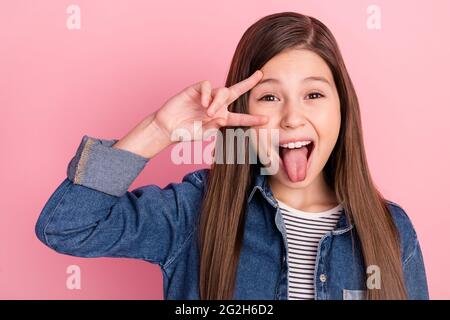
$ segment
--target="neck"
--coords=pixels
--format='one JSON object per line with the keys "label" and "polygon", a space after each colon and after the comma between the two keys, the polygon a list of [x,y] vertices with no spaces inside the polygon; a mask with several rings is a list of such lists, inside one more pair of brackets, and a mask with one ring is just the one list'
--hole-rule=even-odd
{"label": "neck", "polygon": [[281,201],[292,207],[303,211],[316,212],[324,211],[332,208],[338,205],[338,201],[335,192],[326,184],[322,171],[311,184],[302,188],[292,188],[285,185],[273,178],[273,176],[269,176],[268,181],[275,197]]}

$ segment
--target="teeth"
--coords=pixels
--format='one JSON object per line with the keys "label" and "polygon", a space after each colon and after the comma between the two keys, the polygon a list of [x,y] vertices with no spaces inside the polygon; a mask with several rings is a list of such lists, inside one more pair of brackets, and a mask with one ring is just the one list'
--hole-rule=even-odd
{"label": "teeth", "polygon": [[281,147],[286,148],[292,149],[296,148],[300,148],[311,143],[311,141],[299,141],[295,142],[291,142],[287,144],[284,144],[280,145]]}

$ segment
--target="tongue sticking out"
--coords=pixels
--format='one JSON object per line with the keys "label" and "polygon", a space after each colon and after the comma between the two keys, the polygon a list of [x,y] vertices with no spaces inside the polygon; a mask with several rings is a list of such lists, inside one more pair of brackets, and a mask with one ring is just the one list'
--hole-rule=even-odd
{"label": "tongue sticking out", "polygon": [[306,176],[307,158],[307,149],[304,145],[304,147],[293,149],[282,148],[281,152],[281,156],[289,178],[292,182],[296,182],[304,180]]}

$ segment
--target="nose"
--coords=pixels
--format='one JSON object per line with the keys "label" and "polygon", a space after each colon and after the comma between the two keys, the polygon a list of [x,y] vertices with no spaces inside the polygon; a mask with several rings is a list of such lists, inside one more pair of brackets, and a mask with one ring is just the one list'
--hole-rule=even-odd
{"label": "nose", "polygon": [[297,128],[297,127],[305,125],[306,121],[306,120],[302,106],[298,103],[286,103],[286,104],[283,109],[283,113],[281,121],[281,127],[287,129],[291,128],[289,129]]}

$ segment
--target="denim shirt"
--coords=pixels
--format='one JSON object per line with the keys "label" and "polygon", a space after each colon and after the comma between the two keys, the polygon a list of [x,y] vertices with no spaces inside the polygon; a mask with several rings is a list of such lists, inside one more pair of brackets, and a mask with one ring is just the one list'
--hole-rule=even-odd
{"label": "denim shirt", "polygon": [[[35,229],[37,237],[47,246],[60,253],[80,257],[123,257],[140,259],[159,265],[163,275],[164,299],[199,299],[199,279],[198,220],[206,179],[210,169],[201,169],[186,174],[181,182],[168,184],[163,188],[156,185],[148,185],[128,191],[130,185],[150,160],[128,151],[111,147],[117,140],[99,139],[84,135],[75,155],[67,166],[67,176],[53,193],[45,205],[37,221]],[[247,202],[244,237],[237,270],[234,299],[255,299],[286,300],[288,296],[288,270],[286,230],[280,210],[268,183],[265,175],[256,175]],[[344,210],[334,230],[328,232],[320,239],[315,263],[314,282],[316,300],[364,299],[366,291],[366,271],[359,241],[354,226],[349,223]],[[403,209],[392,201],[387,202],[400,237],[401,254],[404,279],[409,299],[429,299],[427,282],[423,259],[417,235],[409,218]],[[355,241],[352,246],[352,235]]]}

